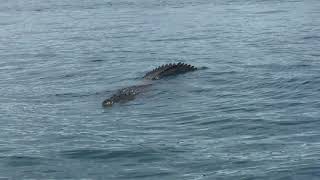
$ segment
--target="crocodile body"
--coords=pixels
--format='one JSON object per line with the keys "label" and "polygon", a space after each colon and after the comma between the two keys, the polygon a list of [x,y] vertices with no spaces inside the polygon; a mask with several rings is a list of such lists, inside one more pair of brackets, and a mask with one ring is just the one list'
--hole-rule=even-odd
{"label": "crocodile body", "polygon": [[144,92],[151,86],[153,81],[161,79],[170,76],[172,76],[189,72],[199,69],[191,65],[179,62],[180,63],[167,64],[160,66],[145,74],[146,75],[142,78],[149,81],[145,84],[132,86],[124,88],[123,88],[119,90],[109,98],[103,101],[102,105],[105,107],[111,106],[116,103],[121,103],[129,101],[134,99],[136,95],[137,95]]}
{"label": "crocodile body", "polygon": [[141,85],[137,85],[124,88],[123,88],[119,90],[109,98],[104,101],[103,102],[103,106],[111,106],[115,103],[124,103],[126,102],[134,99],[136,95],[140,94],[141,93],[146,91],[152,84],[143,84]]}
{"label": "crocodile body", "polygon": [[166,64],[158,67],[147,73],[146,74],[143,78],[145,79],[152,80],[156,80],[169,76],[181,74],[188,72],[197,70],[197,68],[191,65],[178,62],[180,63],[174,64]]}

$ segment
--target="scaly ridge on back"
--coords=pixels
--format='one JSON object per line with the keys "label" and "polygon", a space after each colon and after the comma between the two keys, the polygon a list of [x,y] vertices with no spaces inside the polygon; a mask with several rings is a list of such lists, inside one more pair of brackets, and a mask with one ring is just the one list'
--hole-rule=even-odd
{"label": "scaly ridge on back", "polygon": [[169,76],[186,73],[187,72],[197,70],[197,68],[189,64],[185,64],[185,63],[180,62],[171,64],[173,63],[163,65],[158,67],[147,73],[146,74],[143,78],[146,79],[151,80],[155,80],[160,79],[164,77]]}

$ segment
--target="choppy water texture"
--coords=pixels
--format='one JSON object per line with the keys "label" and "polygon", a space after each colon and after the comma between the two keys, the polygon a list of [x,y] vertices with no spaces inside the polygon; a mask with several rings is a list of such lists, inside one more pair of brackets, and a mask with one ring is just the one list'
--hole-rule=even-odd
{"label": "choppy water texture", "polygon": [[[181,179],[320,179],[320,5],[319,0],[301,1],[251,0],[247,1],[233,0],[228,1],[208,0],[93,0],[59,0],[51,1],[1,0],[0,8],[0,179],[48,179]],[[196,66],[205,66],[210,68],[159,81],[147,92],[129,103],[105,109],[101,106],[101,102],[119,88],[137,84],[145,73],[159,65],[179,61],[190,63]]]}

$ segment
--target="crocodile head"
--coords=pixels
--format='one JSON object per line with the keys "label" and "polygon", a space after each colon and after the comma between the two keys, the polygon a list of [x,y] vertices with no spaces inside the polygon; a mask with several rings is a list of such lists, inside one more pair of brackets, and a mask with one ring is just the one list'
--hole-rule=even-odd
{"label": "crocodile head", "polygon": [[124,103],[134,99],[136,94],[117,94],[103,101],[102,105],[105,107],[110,107],[117,103]]}
{"label": "crocodile head", "polygon": [[114,103],[114,101],[110,99],[107,99],[103,101],[102,105],[105,107],[111,107]]}
{"label": "crocodile head", "polygon": [[113,95],[109,98],[103,101],[102,105],[105,107],[110,107],[114,105],[116,103],[124,103],[134,99],[136,95],[140,94],[141,93],[146,91],[148,87],[149,87],[153,84],[144,84],[140,85],[137,85],[124,88],[123,88],[119,90]]}

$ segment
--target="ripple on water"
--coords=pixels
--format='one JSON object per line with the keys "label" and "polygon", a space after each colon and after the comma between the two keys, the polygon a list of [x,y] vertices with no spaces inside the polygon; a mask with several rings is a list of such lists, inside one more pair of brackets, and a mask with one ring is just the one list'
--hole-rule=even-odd
{"label": "ripple on water", "polygon": [[148,149],[144,148],[140,148],[129,150],[130,149],[125,150],[121,150],[121,149],[117,150],[97,149],[82,149],[68,150],[60,152],[61,155],[67,158],[74,159],[84,159],[93,160],[104,161],[108,160],[119,161],[122,159],[130,159],[141,162],[151,161],[164,159],[165,157],[161,152],[153,149]]}
{"label": "ripple on water", "polygon": [[47,161],[48,160],[42,157],[26,156],[2,156],[4,157],[0,157],[1,161],[8,165],[8,166],[15,167],[29,166],[40,165]]}

